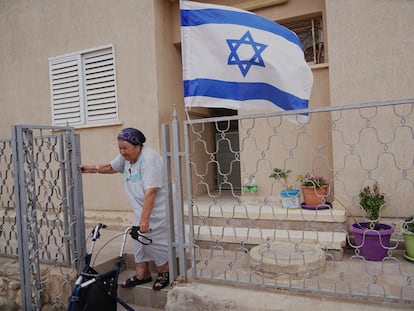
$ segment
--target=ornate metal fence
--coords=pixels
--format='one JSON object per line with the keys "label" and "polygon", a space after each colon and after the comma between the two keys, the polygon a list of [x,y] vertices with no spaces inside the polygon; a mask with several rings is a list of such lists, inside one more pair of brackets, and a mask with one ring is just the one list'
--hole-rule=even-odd
{"label": "ornate metal fence", "polygon": [[0,184],[1,182],[0,191],[0,214],[1,212],[0,233],[1,237],[0,242],[1,248],[0,253],[4,255],[12,255],[17,256],[17,236],[16,217],[14,207],[14,182],[13,178],[14,174],[13,169],[12,144],[10,139],[0,140]]}
{"label": "ornate metal fence", "polygon": [[[204,281],[259,286],[311,293],[341,296],[364,297],[408,303],[414,303],[414,259],[406,256],[402,230],[405,219],[413,213],[414,187],[414,99],[403,100],[331,107],[299,111],[190,120],[184,122],[185,154],[175,151],[176,156],[185,155],[187,202],[182,223],[178,220],[179,226],[186,226],[188,244],[176,243],[177,249],[186,247],[191,255],[191,276]],[[350,224],[370,221],[359,203],[359,193],[363,188],[377,184],[386,201],[376,221],[390,225],[394,230],[388,245],[383,239],[380,243],[386,254],[380,260],[372,260],[363,254],[363,248],[369,241],[366,229],[362,242],[357,242],[350,228]],[[294,188],[302,188],[295,177],[307,173],[324,177],[328,186],[320,204],[307,206],[300,195],[300,206],[285,207],[281,192],[284,188],[282,180],[269,177],[274,168],[291,169],[289,184]],[[248,187],[243,187],[243,180],[251,181],[253,175],[257,192],[251,192]],[[236,132],[238,140],[233,140]]]}
{"label": "ornate metal fence", "polygon": [[[18,257],[19,261],[22,310],[39,310],[47,303],[52,310],[64,309],[67,304],[67,291],[71,289],[72,280],[82,263],[81,259],[85,254],[85,234],[83,214],[82,185],[78,167],[80,163],[79,138],[70,127],[47,127],[22,125],[12,127],[12,140],[0,140],[0,175],[1,179],[0,194],[0,252],[2,256]],[[59,288],[46,288],[53,274],[60,275]]]}

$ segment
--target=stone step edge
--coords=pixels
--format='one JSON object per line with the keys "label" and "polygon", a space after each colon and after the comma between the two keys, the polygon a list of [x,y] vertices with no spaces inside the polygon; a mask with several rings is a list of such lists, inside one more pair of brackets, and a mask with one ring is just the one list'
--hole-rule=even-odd
{"label": "stone step edge", "polygon": [[[346,212],[342,206],[334,201],[331,209],[319,210],[291,209],[284,208],[280,206],[268,204],[258,205],[245,204],[241,205],[228,202],[222,205],[215,205],[207,201],[195,201],[193,208],[193,217],[200,217],[223,218],[246,219],[269,220],[277,221],[281,220],[286,221],[322,222],[343,223],[347,221]],[[133,210],[108,210],[104,211],[98,210],[84,210],[85,220],[89,226],[100,222],[105,224],[114,228],[129,226],[133,217]],[[188,216],[189,212],[186,204],[183,205],[184,216]]]}
{"label": "stone step edge", "polygon": [[[226,202],[222,204],[215,204],[211,202],[202,200],[204,201],[195,201],[193,205],[193,217],[199,217],[248,219],[267,220],[301,221],[305,221],[343,223],[347,220],[345,209],[335,201],[332,204],[332,208],[320,210],[312,210],[300,208],[284,208],[278,205],[274,205],[271,203],[253,204],[232,202]],[[184,208],[184,215],[189,216],[188,208]]]}
{"label": "stone step edge", "polygon": [[239,244],[242,242],[245,244],[263,244],[269,241],[282,242],[307,243],[318,244],[321,248],[333,250],[342,250],[346,245],[347,233],[342,231],[327,231],[323,232],[302,230],[265,229],[257,228],[224,227],[214,226],[206,226],[194,225],[194,239],[201,241],[218,241],[224,243],[234,243]]}
{"label": "stone step edge", "polygon": [[[172,288],[169,286],[159,291],[155,291],[152,289],[153,283],[157,277],[157,273],[151,271],[152,281],[144,284],[138,285],[134,287],[130,288],[122,288],[121,284],[128,278],[136,274],[135,269],[128,268],[125,270],[121,271],[118,281],[119,286],[118,291],[118,296],[123,300],[130,306],[132,307],[133,305],[139,307],[135,310],[164,310],[164,307],[167,301],[167,297],[169,290]],[[126,309],[120,308],[124,311]]]}

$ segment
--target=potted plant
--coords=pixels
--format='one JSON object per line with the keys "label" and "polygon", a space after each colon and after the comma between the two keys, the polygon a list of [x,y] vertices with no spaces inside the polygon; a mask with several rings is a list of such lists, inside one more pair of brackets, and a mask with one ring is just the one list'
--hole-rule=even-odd
{"label": "potted plant", "polygon": [[292,171],[289,169],[274,168],[269,178],[273,178],[277,181],[280,181],[284,189],[280,192],[282,199],[282,206],[285,208],[300,208],[300,203],[299,195],[300,189],[295,189],[290,185],[288,183],[288,179]]}
{"label": "potted plant", "polygon": [[407,260],[414,261],[414,216],[409,216],[411,217],[406,218],[403,225],[403,233],[406,252],[405,250],[404,256]]}
{"label": "potted plant", "polygon": [[296,178],[301,184],[302,188],[302,192],[304,200],[304,207],[316,207],[326,205],[326,197],[328,193],[328,185],[326,180],[323,176],[307,173],[304,175],[300,175]]}
{"label": "potted plant", "polygon": [[365,212],[366,218],[370,221],[358,222],[351,225],[350,229],[353,234],[355,246],[358,249],[361,256],[368,260],[378,261],[386,257],[390,244],[390,239],[391,235],[394,231],[393,227],[384,223],[379,223],[379,220],[382,209],[385,208],[386,204],[385,196],[380,193],[377,183],[374,183],[372,187],[366,186],[359,192],[359,202],[360,206]]}

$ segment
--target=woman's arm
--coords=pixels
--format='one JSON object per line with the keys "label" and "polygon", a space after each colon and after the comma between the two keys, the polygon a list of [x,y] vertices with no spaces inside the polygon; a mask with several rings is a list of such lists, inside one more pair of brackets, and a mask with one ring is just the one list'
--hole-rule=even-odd
{"label": "woman's arm", "polygon": [[90,165],[81,165],[80,167],[80,171],[83,173],[92,173],[109,174],[118,173],[112,167],[110,163],[106,163],[108,164]]}
{"label": "woman's arm", "polygon": [[152,211],[154,207],[156,194],[159,189],[160,188],[149,188],[145,193],[145,194],[142,213],[140,219],[140,232],[145,233],[150,231],[149,224],[150,216]]}

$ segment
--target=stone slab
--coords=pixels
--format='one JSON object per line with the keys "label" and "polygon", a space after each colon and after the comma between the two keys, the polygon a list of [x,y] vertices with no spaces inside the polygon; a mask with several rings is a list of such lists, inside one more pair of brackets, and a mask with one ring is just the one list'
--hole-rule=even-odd
{"label": "stone slab", "polygon": [[257,269],[264,274],[279,275],[285,275],[290,278],[296,280],[301,279],[305,279],[318,276],[326,270],[326,255],[317,245],[307,244],[281,243],[269,243],[264,245],[259,245],[251,249],[249,253],[250,257],[250,265],[253,270]]}

